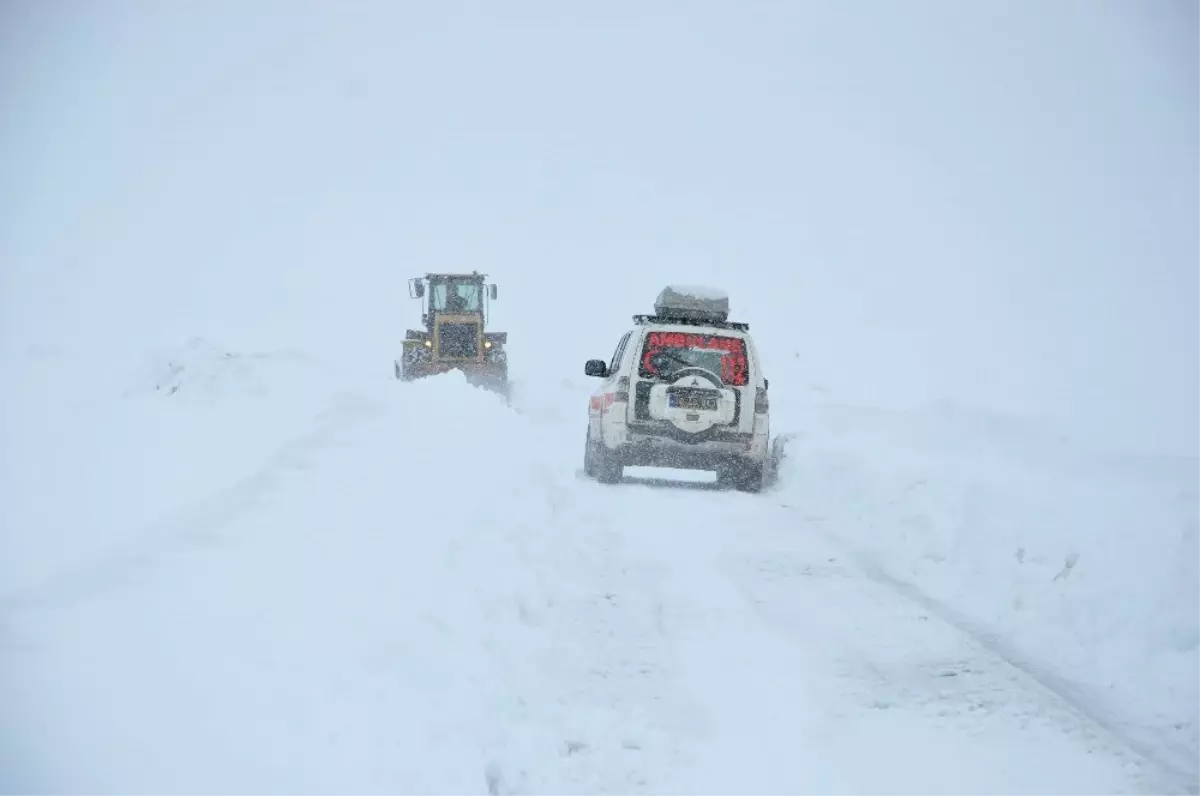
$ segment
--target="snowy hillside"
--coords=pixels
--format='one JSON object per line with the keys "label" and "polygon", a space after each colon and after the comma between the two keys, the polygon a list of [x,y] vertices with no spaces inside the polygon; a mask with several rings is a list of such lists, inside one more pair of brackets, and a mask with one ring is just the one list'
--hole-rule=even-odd
{"label": "snowy hillside", "polygon": [[[113,3],[11,5],[0,32],[0,276],[0,791],[171,793],[1163,793],[1200,793],[1200,396],[1197,55],[1195,11],[1163,3],[786,4],[570,7],[546,4]],[[582,476],[588,358],[608,359],[628,323],[667,284],[706,284],[727,292],[735,319],[750,323],[770,381],[771,430],[788,441],[779,481],[760,495],[661,481],[650,472],[607,486]],[[511,404],[450,374],[405,385],[392,378],[401,338],[420,318],[404,282],[429,270],[478,270],[500,286],[488,325],[509,334]]]}

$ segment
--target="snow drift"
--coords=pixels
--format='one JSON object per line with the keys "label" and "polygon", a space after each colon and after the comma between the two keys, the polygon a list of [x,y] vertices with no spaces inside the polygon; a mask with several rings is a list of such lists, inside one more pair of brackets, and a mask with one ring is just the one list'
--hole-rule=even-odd
{"label": "snow drift", "polygon": [[833,405],[809,405],[799,412],[804,427],[789,445],[780,494],[815,523],[846,542],[889,575],[911,585],[1002,646],[1004,651],[1154,754],[1184,772],[1195,783],[1200,732],[1200,642],[1197,459],[1093,449],[1020,419],[941,403],[907,413]]}
{"label": "snow drift", "polygon": [[339,369],[297,352],[246,352],[194,337],[180,344],[131,357],[95,350],[29,350],[4,362],[11,380],[0,400],[0,528],[5,528],[0,566],[0,582],[10,589],[32,584],[73,563],[109,552],[115,543],[138,536],[139,528],[192,501],[199,500],[253,473],[274,450],[314,427],[323,409],[343,390],[355,387]]}

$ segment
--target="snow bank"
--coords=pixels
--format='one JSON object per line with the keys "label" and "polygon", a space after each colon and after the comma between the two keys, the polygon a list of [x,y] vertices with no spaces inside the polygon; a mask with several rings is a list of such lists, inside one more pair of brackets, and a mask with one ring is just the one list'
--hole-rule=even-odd
{"label": "snow bank", "polygon": [[98,351],[27,350],[22,358],[9,357],[4,367],[10,376],[0,407],[0,545],[0,580],[7,589],[25,587],[101,554],[138,534],[140,528],[165,514],[252,474],[274,450],[295,438],[311,431],[345,379],[332,368],[297,352],[243,353],[200,338],[177,347],[147,353],[139,363]]}
{"label": "snow bank", "polygon": [[[247,353],[227,349],[203,338],[193,338],[179,348],[153,351],[146,355],[141,368],[125,393],[127,397],[155,394],[164,397],[174,397],[179,401],[209,405],[225,400],[243,398],[278,398],[291,394],[304,398],[312,382],[310,376],[317,363],[300,351],[255,352]],[[276,406],[287,407],[297,402],[274,400]]]}
{"label": "snow bank", "polygon": [[875,561],[887,574],[911,584],[996,637],[1014,655],[1072,690],[1109,723],[1195,779],[1200,706],[1198,498],[1197,460],[1091,450],[1020,420],[949,406],[936,406],[908,414],[822,405],[807,410],[803,432],[789,443],[780,486],[784,498]]}

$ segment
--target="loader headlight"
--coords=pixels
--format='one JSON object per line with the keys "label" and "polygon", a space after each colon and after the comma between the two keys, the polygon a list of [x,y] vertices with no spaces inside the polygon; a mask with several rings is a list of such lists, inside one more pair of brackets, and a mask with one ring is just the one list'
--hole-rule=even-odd
{"label": "loader headlight", "polygon": [[424,341],[424,345],[427,349],[432,347],[432,341],[427,339]]}
{"label": "loader headlight", "polygon": [[492,347],[492,341],[489,340],[485,340],[483,346],[487,349],[493,348]]}

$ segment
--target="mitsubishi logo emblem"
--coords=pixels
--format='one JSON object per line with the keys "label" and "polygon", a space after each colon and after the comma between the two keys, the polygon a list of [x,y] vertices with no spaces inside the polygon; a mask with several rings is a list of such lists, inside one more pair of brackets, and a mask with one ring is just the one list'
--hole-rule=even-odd
{"label": "mitsubishi logo emblem", "polygon": [[698,386],[698,381],[696,377],[693,377],[692,381],[690,386]]}

